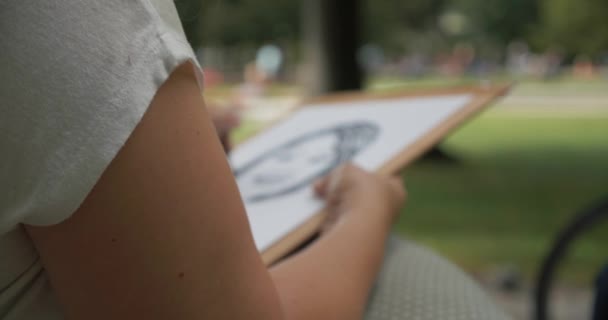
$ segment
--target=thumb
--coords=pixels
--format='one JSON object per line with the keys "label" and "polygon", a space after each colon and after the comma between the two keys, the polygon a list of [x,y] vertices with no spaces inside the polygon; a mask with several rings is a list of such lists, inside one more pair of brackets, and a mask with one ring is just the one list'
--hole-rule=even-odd
{"label": "thumb", "polygon": [[313,187],[316,195],[324,198],[328,198],[338,190],[341,183],[345,166],[343,165],[338,167],[331,172],[327,175],[321,178],[314,182]]}
{"label": "thumb", "polygon": [[325,198],[327,194],[328,185],[330,180],[329,175],[320,178],[316,180],[313,184],[313,188],[315,193],[318,197]]}

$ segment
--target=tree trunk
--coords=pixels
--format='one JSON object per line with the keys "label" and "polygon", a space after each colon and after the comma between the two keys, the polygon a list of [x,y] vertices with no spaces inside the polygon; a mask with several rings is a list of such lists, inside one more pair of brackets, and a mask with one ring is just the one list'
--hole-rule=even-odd
{"label": "tree trunk", "polygon": [[303,25],[307,55],[310,62],[311,90],[312,95],[319,95],[331,92],[350,90],[361,90],[363,82],[363,75],[357,60],[357,52],[360,46],[360,31],[361,27],[360,0],[303,0]]}

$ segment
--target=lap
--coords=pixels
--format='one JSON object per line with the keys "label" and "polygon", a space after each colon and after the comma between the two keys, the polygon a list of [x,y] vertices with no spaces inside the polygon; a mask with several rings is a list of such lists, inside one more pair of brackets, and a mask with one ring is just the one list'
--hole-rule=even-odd
{"label": "lap", "polygon": [[366,311],[365,320],[412,319],[420,320],[453,319],[466,319],[505,320],[510,319],[472,279],[452,263],[423,247],[412,242],[393,236],[389,241],[384,263],[370,297]]}

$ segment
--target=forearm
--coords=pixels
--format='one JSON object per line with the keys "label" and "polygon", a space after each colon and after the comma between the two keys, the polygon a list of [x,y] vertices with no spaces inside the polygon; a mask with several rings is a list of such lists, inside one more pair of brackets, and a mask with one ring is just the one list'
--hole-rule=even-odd
{"label": "forearm", "polygon": [[308,248],[271,269],[271,274],[282,302],[284,312],[287,319],[357,319],[362,317],[368,295],[383,259],[385,242],[390,228],[389,224],[368,212],[340,222]]}

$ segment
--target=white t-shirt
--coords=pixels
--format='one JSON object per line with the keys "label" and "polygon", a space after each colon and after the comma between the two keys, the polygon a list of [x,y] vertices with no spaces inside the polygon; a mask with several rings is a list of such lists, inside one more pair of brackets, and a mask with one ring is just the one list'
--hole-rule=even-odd
{"label": "white t-shirt", "polygon": [[67,219],[80,205],[140,120],[160,86],[177,66],[189,60],[195,63],[198,77],[200,73],[191,48],[186,40],[172,0],[128,0],[78,1],[60,0],[46,1],[2,0],[0,4],[0,319],[61,319],[62,315],[56,303],[35,249],[20,224],[51,225]]}

